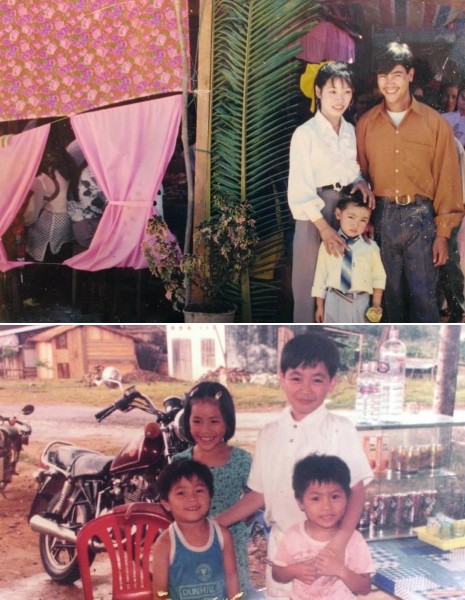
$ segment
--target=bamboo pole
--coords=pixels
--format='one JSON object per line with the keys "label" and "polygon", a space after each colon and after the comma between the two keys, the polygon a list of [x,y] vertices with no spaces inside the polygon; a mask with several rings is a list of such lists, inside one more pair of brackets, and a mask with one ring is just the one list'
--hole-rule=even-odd
{"label": "bamboo pole", "polygon": [[[191,252],[194,206],[194,185],[190,155],[188,129],[188,97],[190,74],[190,66],[188,63],[188,55],[186,46],[181,4],[181,0],[176,0],[174,2],[180,41],[183,77],[182,84],[182,114],[181,135],[184,153],[184,158],[187,182],[187,217],[184,247],[184,255]],[[185,282],[186,296],[186,305],[190,304],[190,282],[187,278]]]}
{"label": "bamboo pole", "polygon": [[213,0],[200,0],[199,12],[198,79],[196,94],[197,100],[196,149],[195,188],[194,197],[194,225],[197,226],[203,221],[210,216],[210,193],[211,133],[210,129],[211,115],[212,60],[213,18]]}
{"label": "bamboo pole", "polygon": [[[200,0],[199,5],[198,59],[198,74],[196,96],[196,158],[194,196],[194,213],[193,217],[194,229],[210,216],[210,183],[211,161],[211,129],[212,75],[213,6],[213,0]],[[198,287],[192,291],[194,301],[202,302],[203,293]],[[206,249],[203,244],[194,246],[194,254],[205,255]]]}

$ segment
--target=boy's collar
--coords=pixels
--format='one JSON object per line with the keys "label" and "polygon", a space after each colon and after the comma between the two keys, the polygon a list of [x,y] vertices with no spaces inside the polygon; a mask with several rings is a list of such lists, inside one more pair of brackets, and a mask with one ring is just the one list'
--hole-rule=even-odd
{"label": "boy's collar", "polygon": [[295,420],[292,415],[291,408],[288,404],[283,411],[281,417],[285,424],[295,426],[293,425],[312,423],[316,421],[322,420],[326,415],[328,410],[323,403],[322,405],[299,421]]}

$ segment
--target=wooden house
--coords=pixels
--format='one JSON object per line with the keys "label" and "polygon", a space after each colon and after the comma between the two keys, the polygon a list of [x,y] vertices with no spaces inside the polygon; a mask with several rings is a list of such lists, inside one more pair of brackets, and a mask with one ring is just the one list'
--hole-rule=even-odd
{"label": "wooden house", "polygon": [[50,328],[50,325],[37,325],[9,326],[0,326],[0,376],[11,379],[35,378],[37,375],[37,369],[36,365],[37,357],[35,344],[29,340],[39,332]]}
{"label": "wooden house", "polygon": [[114,366],[122,373],[134,370],[137,366],[137,360],[135,346],[135,337],[130,334],[108,326],[100,325],[60,325],[39,333],[30,338],[30,342],[35,344],[37,359],[37,377],[43,379],[80,379],[87,373],[93,372],[97,367]]}

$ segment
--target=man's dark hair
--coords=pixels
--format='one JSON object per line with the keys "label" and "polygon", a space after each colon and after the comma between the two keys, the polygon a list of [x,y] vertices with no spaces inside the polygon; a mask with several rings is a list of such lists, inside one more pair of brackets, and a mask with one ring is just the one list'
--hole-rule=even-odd
{"label": "man's dark hair", "polygon": [[368,204],[369,203],[363,201],[363,194],[358,190],[352,194],[340,194],[340,198],[336,207],[343,211],[350,205],[352,205],[365,208],[371,211],[371,209]]}
{"label": "man's dark hair", "polygon": [[294,337],[285,344],[281,355],[280,368],[283,376],[288,369],[294,369],[300,366],[305,367],[316,367],[320,362],[324,364],[331,379],[335,376],[339,365],[339,352],[336,343],[325,334],[321,333],[309,333],[311,332]]}
{"label": "man's dark hair", "polygon": [[402,65],[408,73],[414,65],[414,57],[409,47],[405,43],[393,42],[386,45],[381,52],[376,55],[374,61],[375,71],[379,74],[388,74],[394,69],[396,65]]}
{"label": "man's dark hair", "polygon": [[228,389],[223,385],[217,382],[209,381],[204,381],[194,386],[187,395],[183,417],[184,421],[185,433],[190,441],[194,442],[190,429],[190,418],[192,410],[192,405],[197,402],[209,402],[218,406],[226,426],[226,430],[224,438],[225,442],[232,438],[235,432],[236,421],[234,403],[231,395]]}
{"label": "man's dark hair", "polygon": [[161,499],[166,501],[171,490],[174,485],[184,478],[190,481],[195,477],[201,480],[207,486],[209,493],[211,499],[214,491],[213,482],[213,477],[209,468],[204,464],[194,460],[180,460],[171,463],[164,468],[159,477],[156,484],[158,493]]}
{"label": "man's dark hair", "polygon": [[320,484],[327,483],[336,483],[340,485],[348,497],[351,493],[350,482],[350,472],[349,468],[345,462],[337,456],[327,455],[310,454],[306,457],[295,464],[293,474],[292,484],[295,495],[298,500],[302,500],[306,490],[310,484],[315,482]]}

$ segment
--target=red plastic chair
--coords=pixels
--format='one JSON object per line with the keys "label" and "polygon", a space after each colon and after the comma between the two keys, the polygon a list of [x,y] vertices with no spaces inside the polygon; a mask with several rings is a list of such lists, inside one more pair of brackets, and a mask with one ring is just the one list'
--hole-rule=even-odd
{"label": "red plastic chair", "polygon": [[103,544],[111,562],[112,580],[112,600],[152,600],[152,583],[150,575],[150,556],[152,546],[160,532],[167,529],[173,520],[160,505],[140,502],[114,508],[112,512],[92,520],[83,526],[77,537],[77,555],[85,600],[94,600],[93,589],[88,550],[90,540]]}

